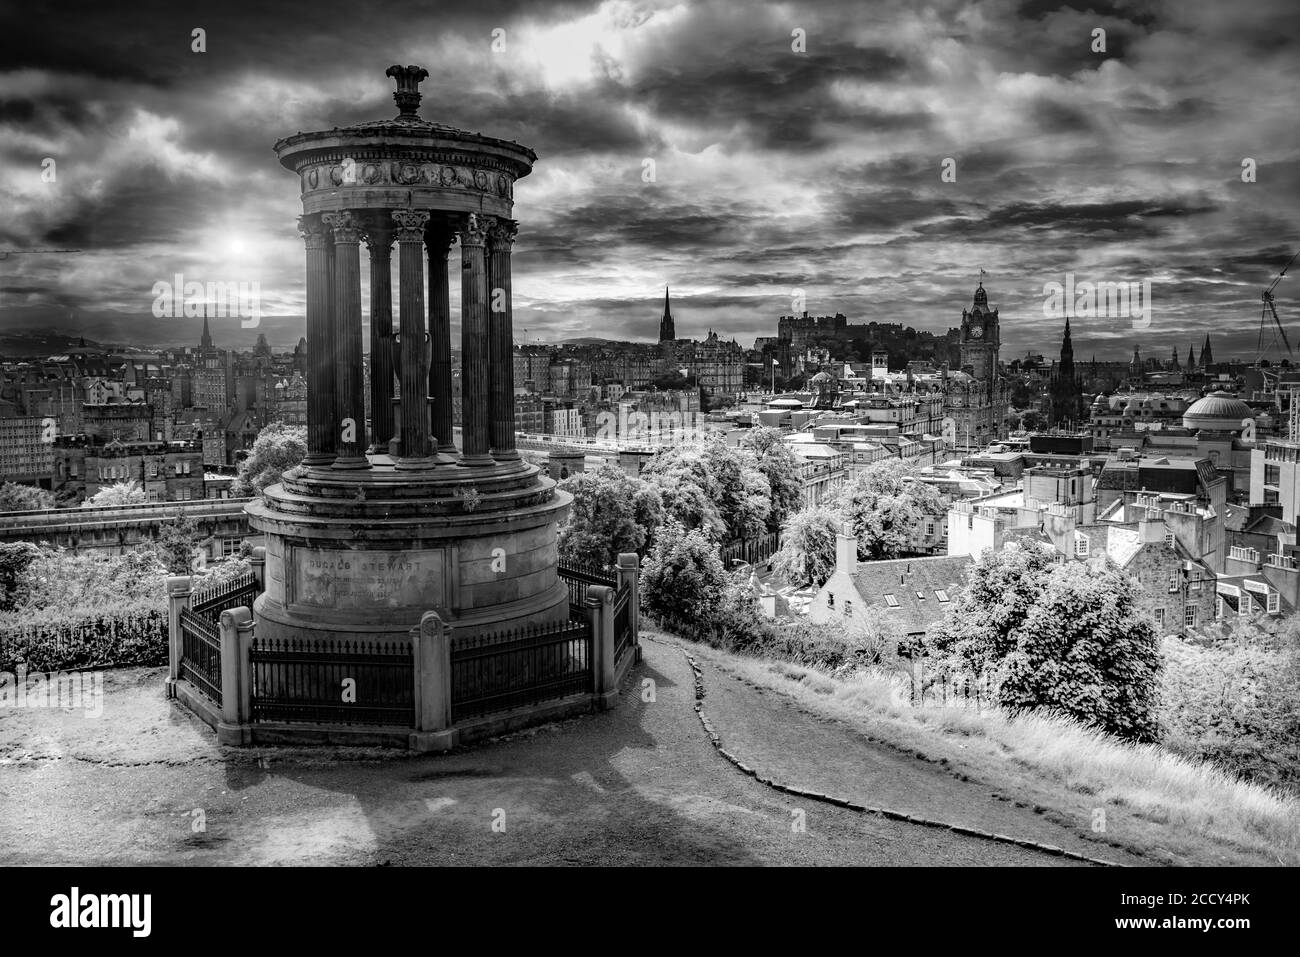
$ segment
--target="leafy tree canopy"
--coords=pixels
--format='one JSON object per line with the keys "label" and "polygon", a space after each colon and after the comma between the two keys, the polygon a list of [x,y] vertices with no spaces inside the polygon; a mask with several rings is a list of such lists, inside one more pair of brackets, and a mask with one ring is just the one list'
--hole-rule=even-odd
{"label": "leafy tree canopy", "polygon": [[596,469],[571,476],[560,485],[574,497],[570,516],[559,532],[559,553],[562,560],[611,566],[616,564],[618,554],[624,552],[644,553],[665,515],[659,486],[628,476],[617,466],[606,464]]}
{"label": "leafy tree canopy", "polygon": [[1138,611],[1136,583],[1108,561],[1057,563],[1051,547],[1031,544],[985,551],[971,571],[968,585],[943,620],[924,640],[924,651],[945,671],[973,679],[992,681],[1000,704],[1013,710],[1047,708],[1131,740],[1153,740],[1157,735],[1156,709],[1162,660],[1154,625]]}
{"label": "leafy tree canopy", "polygon": [[305,427],[291,426],[276,422],[264,427],[254,442],[249,454],[240,464],[237,476],[231,486],[231,494],[237,496],[260,495],[264,489],[280,481],[283,473],[301,464],[307,450]]}

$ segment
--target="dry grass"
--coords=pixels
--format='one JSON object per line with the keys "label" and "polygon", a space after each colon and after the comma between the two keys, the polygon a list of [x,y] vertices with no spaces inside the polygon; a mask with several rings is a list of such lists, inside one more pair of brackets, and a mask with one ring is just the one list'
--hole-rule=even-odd
{"label": "dry grass", "polygon": [[740,656],[690,642],[683,642],[691,651],[752,682],[791,695],[810,710],[841,719],[871,736],[937,760],[946,758],[954,769],[995,788],[1087,820],[1095,807],[1106,808],[1108,838],[1157,860],[1186,864],[1300,864],[1300,800],[1270,788],[1246,782],[1212,764],[1181,758],[1156,745],[1133,745],[1092,730],[1062,716],[1037,714],[1015,717],[997,708],[909,704],[906,678],[879,672],[860,672],[839,678],[802,666]]}

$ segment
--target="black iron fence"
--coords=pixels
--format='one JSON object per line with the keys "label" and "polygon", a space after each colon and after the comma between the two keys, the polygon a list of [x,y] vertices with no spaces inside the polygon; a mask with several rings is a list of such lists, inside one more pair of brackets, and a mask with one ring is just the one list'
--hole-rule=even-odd
{"label": "black iron fence", "polygon": [[569,597],[570,617],[574,619],[586,618],[586,609],[585,602],[586,590],[589,585],[597,585],[609,587],[618,590],[619,580],[616,574],[604,571],[598,567],[573,563],[558,563],[558,574],[568,587]]}
{"label": "black iron fence", "polygon": [[614,605],[614,622],[615,662],[621,662],[624,654],[630,646],[634,643],[632,610],[630,606],[631,589],[624,589],[617,594]]}
{"label": "black iron fence", "polygon": [[216,621],[183,607],[180,611],[181,649],[178,677],[186,679],[219,708],[222,704],[222,680],[219,629]]}
{"label": "black iron fence", "polygon": [[254,637],[250,651],[251,679],[251,717],[254,722],[298,722],[395,727],[415,727],[413,650],[409,643],[354,640],[263,639]]}
{"label": "black iron fence", "polygon": [[219,618],[221,612],[243,606],[251,608],[259,592],[256,576],[251,572],[242,576],[208,588],[196,591],[191,598],[190,607],[196,612],[214,620]]}
{"label": "black iron fence", "polygon": [[453,639],[451,650],[451,717],[454,722],[593,691],[592,638],[589,622],[583,619],[513,630],[473,638]]}

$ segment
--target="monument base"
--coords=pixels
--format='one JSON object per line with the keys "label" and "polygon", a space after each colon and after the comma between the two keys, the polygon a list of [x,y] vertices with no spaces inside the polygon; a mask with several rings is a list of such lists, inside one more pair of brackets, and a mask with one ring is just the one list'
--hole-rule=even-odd
{"label": "monument base", "polygon": [[436,611],[458,637],[567,620],[568,590],[557,576],[557,529],[572,500],[534,466],[515,460],[480,469],[444,464],[419,472],[401,471],[388,456],[373,456],[371,470],[342,474],[326,469],[296,469],[247,508],[252,526],[266,535],[266,589],[254,607],[258,638],[335,639],[406,638],[426,611]]}

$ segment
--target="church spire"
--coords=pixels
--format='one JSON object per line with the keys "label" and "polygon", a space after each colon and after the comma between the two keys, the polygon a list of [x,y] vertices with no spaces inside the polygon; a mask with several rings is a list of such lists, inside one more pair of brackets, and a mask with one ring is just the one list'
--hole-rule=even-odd
{"label": "church spire", "polygon": [[1207,333],[1200,358],[1201,365],[1207,368],[1213,363],[1213,359],[1212,354],[1209,334]]}
{"label": "church spire", "polygon": [[208,318],[205,313],[203,320],[203,328],[200,345],[201,352],[205,353],[212,352],[214,348],[209,328]]}
{"label": "church spire", "polygon": [[1187,367],[1188,371],[1196,370],[1196,362],[1194,352],[1194,345],[1191,346],[1189,346],[1189,350],[1187,362]]}
{"label": "church spire", "polygon": [[660,342],[676,340],[674,324],[670,309],[669,290],[666,285],[663,312],[660,323],[659,336]]}

